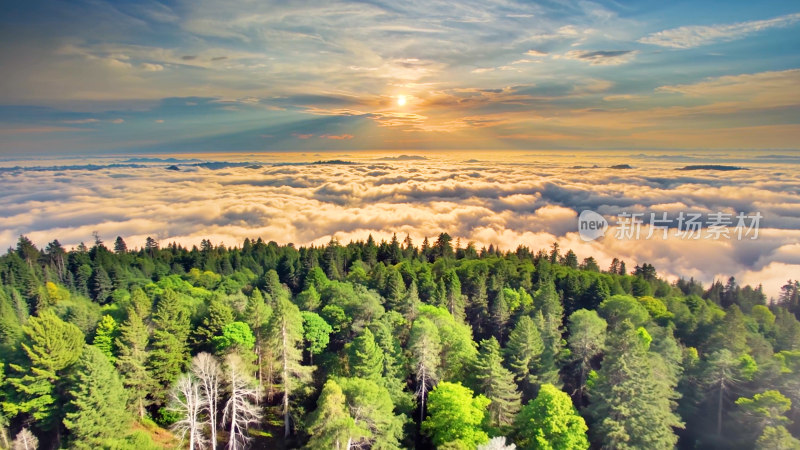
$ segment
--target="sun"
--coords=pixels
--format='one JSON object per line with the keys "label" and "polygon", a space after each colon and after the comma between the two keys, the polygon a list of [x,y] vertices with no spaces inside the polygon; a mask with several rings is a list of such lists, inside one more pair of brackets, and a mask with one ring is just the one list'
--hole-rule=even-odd
{"label": "sun", "polygon": [[404,95],[398,95],[397,98],[397,102],[398,106],[404,106],[406,103],[406,96]]}

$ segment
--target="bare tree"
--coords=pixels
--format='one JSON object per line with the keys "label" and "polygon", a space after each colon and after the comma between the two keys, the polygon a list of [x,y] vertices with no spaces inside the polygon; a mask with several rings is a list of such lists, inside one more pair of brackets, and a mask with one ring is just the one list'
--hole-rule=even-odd
{"label": "bare tree", "polygon": [[189,450],[200,449],[205,448],[205,439],[201,432],[203,424],[201,413],[206,403],[206,400],[201,388],[200,382],[191,374],[184,374],[179,379],[171,393],[172,401],[169,409],[179,413],[182,417],[172,427],[175,432],[180,434],[182,440],[189,434]]}
{"label": "bare tree", "polygon": [[222,373],[220,365],[216,358],[209,353],[203,352],[193,358],[192,365],[192,372],[198,379],[203,396],[204,404],[202,407],[206,414],[210,430],[210,446],[212,450],[215,450],[217,445],[217,429],[218,407],[220,396],[220,388]]}
{"label": "bare tree", "polygon": [[258,423],[261,417],[260,410],[256,403],[258,396],[259,390],[253,387],[253,380],[238,355],[232,354],[226,358],[226,372],[230,396],[225,406],[223,418],[223,422],[230,425],[228,450],[237,450],[245,447],[250,439],[247,433],[248,424]]}
{"label": "bare tree", "polygon": [[38,440],[27,428],[23,428],[16,436],[12,444],[13,450],[36,450],[38,447]]}

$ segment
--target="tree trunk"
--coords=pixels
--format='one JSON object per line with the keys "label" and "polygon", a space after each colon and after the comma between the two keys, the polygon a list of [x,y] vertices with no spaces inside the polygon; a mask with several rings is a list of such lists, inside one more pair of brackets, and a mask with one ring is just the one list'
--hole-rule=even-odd
{"label": "tree trunk", "polygon": [[283,377],[282,379],[284,387],[283,407],[284,415],[285,438],[288,438],[290,432],[289,409],[289,394],[288,371],[288,357],[286,353],[287,348],[286,337],[286,324],[284,319],[281,330],[282,334],[282,349]]}
{"label": "tree trunk", "polygon": [[724,379],[720,380],[719,398],[718,402],[717,421],[717,435],[721,437],[722,429],[723,405],[723,400],[725,385]]}

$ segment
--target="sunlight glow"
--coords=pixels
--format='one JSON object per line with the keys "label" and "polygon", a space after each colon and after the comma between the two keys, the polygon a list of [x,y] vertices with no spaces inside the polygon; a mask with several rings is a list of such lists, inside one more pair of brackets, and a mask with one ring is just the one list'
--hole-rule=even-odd
{"label": "sunlight glow", "polygon": [[398,107],[399,106],[403,107],[406,103],[406,96],[404,95],[398,95],[397,100]]}

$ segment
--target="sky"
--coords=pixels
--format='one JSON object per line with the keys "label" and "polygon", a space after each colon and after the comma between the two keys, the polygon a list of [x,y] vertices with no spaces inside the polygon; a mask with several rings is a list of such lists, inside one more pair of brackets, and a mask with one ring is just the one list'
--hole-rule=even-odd
{"label": "sky", "polygon": [[360,150],[665,149],[797,149],[800,128],[800,6],[796,1],[509,1],[300,2],[180,0],[176,1],[31,1],[1,3],[0,9],[0,159],[38,156],[149,153]]}
{"label": "sky", "polygon": [[[693,277],[706,283],[733,275],[742,283],[762,284],[771,297],[788,278],[800,279],[800,5],[797,1],[619,1],[552,0],[520,2],[510,0],[369,2],[213,0],[75,1],[0,2],[0,240],[0,248],[9,248],[24,234],[41,247],[56,238],[68,246],[92,242],[94,231],[109,243],[118,235],[137,248],[151,235],[163,243],[197,244],[202,239],[237,246],[247,237],[300,245],[408,235],[417,243],[443,232],[480,246],[548,248],[555,242],[605,266],[616,256],[634,264],[651,263],[667,278]],[[616,239],[614,223],[603,238],[588,242],[579,238],[577,216],[586,208],[611,219],[623,213],[678,215],[682,212],[764,215],[758,239],[684,239],[672,233],[667,239]],[[679,170],[695,164],[729,164],[745,170]],[[352,164],[315,164],[336,158]]]}

